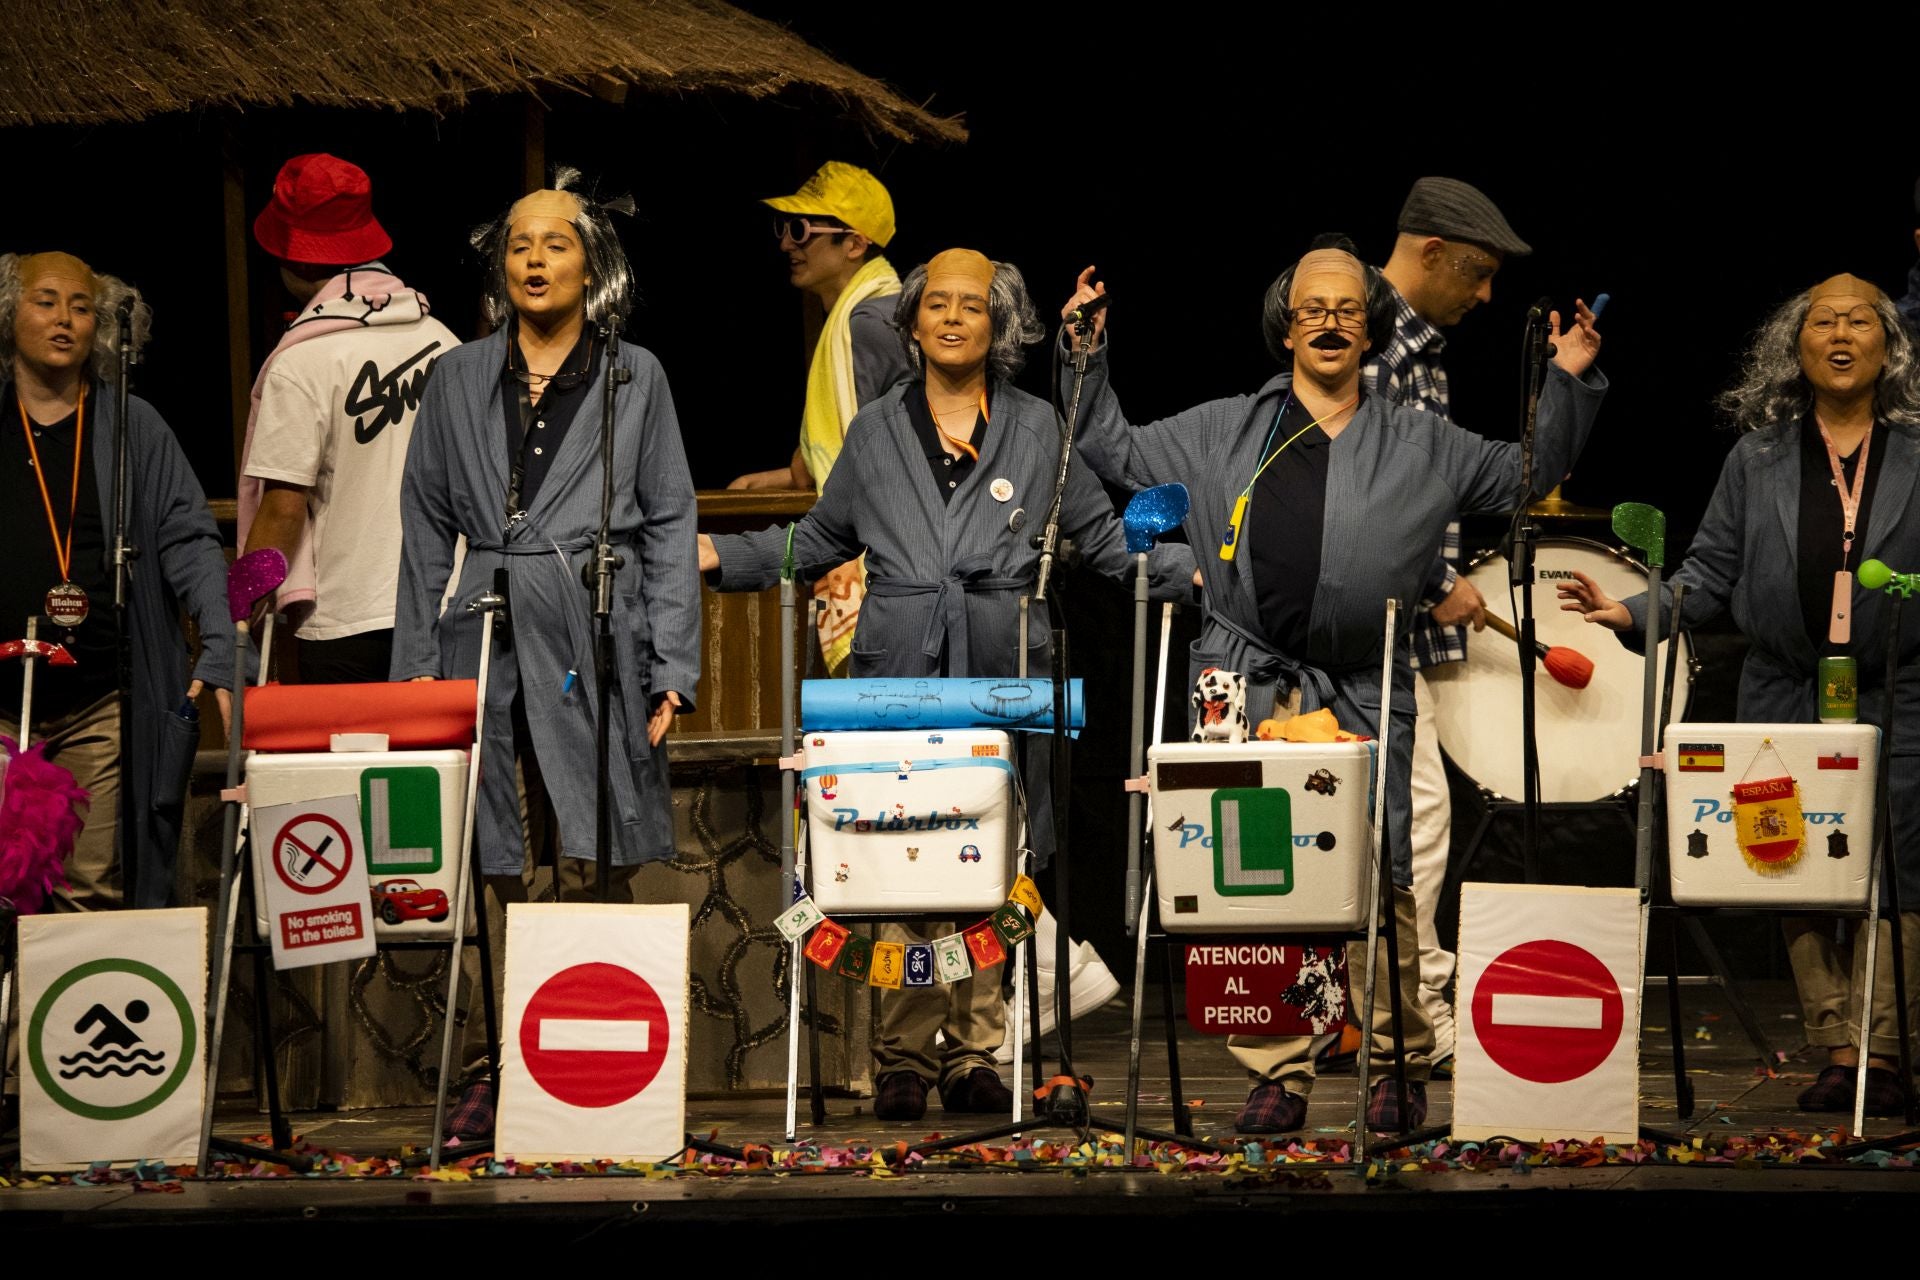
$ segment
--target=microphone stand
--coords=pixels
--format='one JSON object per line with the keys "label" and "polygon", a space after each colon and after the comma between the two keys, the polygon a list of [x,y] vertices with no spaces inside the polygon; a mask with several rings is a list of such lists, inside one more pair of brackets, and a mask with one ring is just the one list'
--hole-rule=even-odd
{"label": "microphone stand", "polygon": [[[625,561],[612,547],[610,528],[614,491],[614,411],[618,385],[630,381],[631,374],[618,364],[618,340],[623,317],[611,311],[598,326],[605,363],[602,402],[600,448],[602,482],[599,527],[591,558],[583,568],[583,582],[592,593],[595,624],[594,663],[596,702],[596,890],[602,903],[610,899],[612,866],[612,825],[610,779],[611,744],[610,717],[614,664],[611,618],[615,574]],[[555,897],[559,900],[561,890],[556,878]]]}
{"label": "microphone stand", "polygon": [[1523,872],[1526,883],[1539,883],[1538,834],[1540,799],[1537,731],[1536,642],[1533,588],[1535,577],[1535,552],[1539,531],[1532,518],[1530,503],[1535,484],[1535,443],[1539,397],[1544,383],[1546,361],[1554,354],[1544,302],[1530,309],[1523,343],[1526,387],[1521,436],[1523,486],[1510,531],[1510,588],[1518,592],[1522,707],[1523,791]]}
{"label": "microphone stand", "polygon": [[128,541],[127,437],[131,368],[138,360],[133,331],[134,301],[130,298],[122,301],[116,317],[120,339],[113,434],[113,457],[110,559],[113,578],[113,616],[115,635],[117,707],[119,720],[118,747],[119,794],[116,828],[116,853],[121,869],[123,902],[134,908],[163,905],[172,897],[167,885],[149,902],[142,899],[132,798],[134,717],[132,692],[133,670],[132,640],[128,616],[131,564],[139,553]]}

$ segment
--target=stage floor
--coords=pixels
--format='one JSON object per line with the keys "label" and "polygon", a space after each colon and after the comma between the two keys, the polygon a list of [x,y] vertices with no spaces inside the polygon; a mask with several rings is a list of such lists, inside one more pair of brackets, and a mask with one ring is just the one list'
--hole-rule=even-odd
{"label": "stage floor", "polygon": [[[1375,1152],[1369,1168],[1335,1162],[1352,1133],[1352,1070],[1322,1078],[1303,1133],[1270,1141],[1258,1159],[1190,1163],[1161,1153],[1159,1167],[1129,1168],[1061,1150],[1016,1159],[1003,1138],[985,1158],[936,1160],[892,1176],[863,1153],[984,1127],[996,1118],[943,1115],[936,1098],[919,1124],[878,1123],[867,1099],[829,1096],[825,1125],[810,1125],[802,1092],[799,1141],[840,1155],[837,1167],[620,1171],[571,1176],[490,1176],[484,1160],[431,1181],[421,1176],[282,1176],[95,1186],[21,1183],[0,1192],[0,1222],[11,1228],[220,1226],[229,1231],[322,1223],[376,1231],[403,1226],[457,1232],[472,1219],[550,1221],[570,1234],[616,1226],[782,1226],[806,1221],[970,1216],[1157,1217],[1208,1208],[1258,1207],[1313,1216],[1391,1206],[1397,1212],[1489,1210],[1514,1204],[1493,1191],[1578,1190],[1594,1195],[1528,1199],[1528,1214],[1578,1217],[1619,1210],[1618,1196],[1631,1193],[1637,1205],[1673,1195],[1717,1214],[1770,1214],[1771,1192],[1821,1190],[1825,1210],[1893,1208],[1884,1195],[1920,1190],[1908,1156],[1845,1161],[1817,1157],[1816,1147],[1851,1117],[1806,1115],[1793,1109],[1794,1097],[1815,1074],[1788,983],[1743,983],[1760,1028],[1788,1058],[1766,1069],[1722,990],[1704,983],[1682,990],[1683,1034],[1697,1104],[1691,1120],[1676,1114],[1664,988],[1651,991],[1642,1041],[1642,1124],[1680,1139],[1607,1152],[1594,1148],[1482,1154],[1477,1167],[1463,1167],[1457,1144]],[[431,1122],[428,1108],[297,1115],[294,1128],[309,1148],[373,1162],[419,1144]],[[1247,1083],[1219,1040],[1191,1034],[1182,1024],[1183,1086],[1199,1137],[1227,1141]],[[1094,1077],[1094,1126],[1118,1131],[1123,1121],[1129,1009],[1118,999],[1075,1023],[1080,1069]],[[785,1100],[777,1095],[690,1099],[690,1130],[727,1145],[780,1144]],[[1160,1024],[1147,1021],[1140,1124],[1170,1130],[1173,1122]],[[220,1135],[246,1141],[262,1134],[266,1117],[237,1108],[221,1117]],[[1445,1124],[1452,1088],[1443,1078],[1430,1087],[1431,1123]],[[1036,1142],[1072,1145],[1070,1132],[1035,1129]],[[1896,1133],[1898,1121],[1868,1119],[1868,1136]],[[1313,1144],[1317,1154],[1276,1144]]]}

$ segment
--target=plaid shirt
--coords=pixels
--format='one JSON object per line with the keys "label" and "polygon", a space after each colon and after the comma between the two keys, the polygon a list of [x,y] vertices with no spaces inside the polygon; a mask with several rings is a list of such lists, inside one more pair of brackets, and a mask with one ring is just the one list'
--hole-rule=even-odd
{"label": "plaid shirt", "polygon": [[[1450,418],[1447,374],[1439,360],[1446,340],[1437,328],[1420,316],[1396,290],[1394,298],[1397,310],[1394,330],[1384,349],[1367,364],[1363,372],[1368,393],[1393,403]],[[1411,636],[1414,665],[1425,668],[1466,659],[1466,627],[1435,624],[1430,612],[1451,591],[1458,576],[1457,563],[1461,553],[1458,519],[1448,524],[1433,571],[1429,575],[1419,609],[1412,616]]]}

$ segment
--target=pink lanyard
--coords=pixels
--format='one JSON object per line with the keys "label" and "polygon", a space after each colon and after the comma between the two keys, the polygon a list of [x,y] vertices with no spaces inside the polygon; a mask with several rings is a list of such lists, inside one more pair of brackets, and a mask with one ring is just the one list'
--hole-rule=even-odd
{"label": "pink lanyard", "polygon": [[1851,488],[1846,484],[1843,467],[1828,429],[1815,414],[1816,419],[1826,450],[1834,483],[1843,513],[1843,562],[1835,577],[1829,631],[1829,642],[1843,645],[1850,641],[1850,609],[1852,596],[1853,578],[1849,565],[1867,473],[1872,427],[1868,426],[1859,449],[1855,475]]}

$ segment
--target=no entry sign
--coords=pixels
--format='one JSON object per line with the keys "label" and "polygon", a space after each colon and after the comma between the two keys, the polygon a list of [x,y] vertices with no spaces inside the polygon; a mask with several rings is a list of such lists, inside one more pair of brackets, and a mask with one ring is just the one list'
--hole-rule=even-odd
{"label": "no entry sign", "polygon": [[1473,991],[1471,1006],[1475,1031],[1493,1062],[1524,1080],[1552,1084],[1577,1079],[1600,1067],[1618,1043],[1623,1022],[1624,1000],[1609,969],[1591,953],[1569,942],[1540,938],[1506,950],[1487,967]]}
{"label": "no entry sign", "polygon": [[358,834],[361,830],[357,796],[348,794],[259,807],[253,811],[251,828],[254,856],[271,866],[271,874],[261,874],[255,882],[264,888],[267,926],[276,968],[287,969],[373,955],[374,943],[366,865]]}
{"label": "no entry sign", "polygon": [[678,1153],[684,1140],[688,911],[684,904],[633,906],[591,903],[513,904],[508,911],[504,1027],[497,1151],[521,1160],[662,1159]]}
{"label": "no entry sign", "polygon": [[520,1045],[532,1081],[558,1100],[580,1108],[604,1108],[622,1103],[643,1091],[657,1077],[669,1051],[670,1032],[663,1002],[644,976],[620,965],[596,962],[572,966],[546,980],[530,999],[521,1020]]}
{"label": "no entry sign", "polygon": [[1458,1026],[1454,1134],[1463,1140],[1505,1135],[1529,1140],[1592,1139],[1631,1141],[1638,1131],[1637,1034],[1641,964],[1638,897],[1633,889],[1471,884],[1462,887]]}

